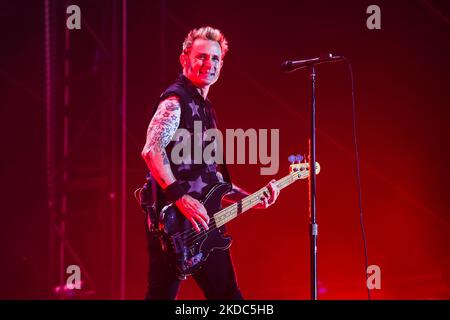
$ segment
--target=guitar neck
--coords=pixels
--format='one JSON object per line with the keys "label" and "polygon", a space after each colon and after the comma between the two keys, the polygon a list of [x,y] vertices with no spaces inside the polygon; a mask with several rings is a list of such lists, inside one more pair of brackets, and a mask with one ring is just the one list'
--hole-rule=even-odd
{"label": "guitar neck", "polygon": [[[264,197],[264,192],[270,193],[267,187],[263,187],[263,188],[250,195],[231,205],[217,212],[214,216],[215,221],[217,227],[219,227],[234,219],[234,218],[252,208],[261,202],[261,198]],[[276,181],[276,184],[279,190],[280,190],[288,186],[297,180],[298,173],[292,173]]]}

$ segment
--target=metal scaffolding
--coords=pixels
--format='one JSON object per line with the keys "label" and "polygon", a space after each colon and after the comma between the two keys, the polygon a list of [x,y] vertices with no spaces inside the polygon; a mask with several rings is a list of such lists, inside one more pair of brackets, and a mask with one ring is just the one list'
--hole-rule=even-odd
{"label": "metal scaffolding", "polygon": [[[85,298],[90,295],[100,298],[125,299],[126,239],[126,178],[127,166],[126,157],[127,101],[126,86],[127,64],[127,0],[103,1],[99,10],[107,10],[112,14],[101,14],[99,19],[91,19],[80,3],[82,27],[80,31],[64,28],[68,3],[54,0],[45,0],[45,72],[46,150],[49,223],[49,270],[48,279],[50,294],[57,295],[60,299],[75,298]],[[67,267],[72,264],[79,265],[81,272],[82,290],[69,290],[66,285],[68,276]]]}

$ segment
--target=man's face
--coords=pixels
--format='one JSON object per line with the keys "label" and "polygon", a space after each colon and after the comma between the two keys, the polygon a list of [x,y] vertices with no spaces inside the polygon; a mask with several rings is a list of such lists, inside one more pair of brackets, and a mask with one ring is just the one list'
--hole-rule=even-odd
{"label": "man's face", "polygon": [[183,73],[193,84],[199,88],[203,88],[211,85],[216,82],[220,74],[220,70],[223,63],[221,56],[221,48],[218,42],[210,40],[196,39],[193,44],[191,51],[187,54],[182,54],[180,58],[183,68]]}

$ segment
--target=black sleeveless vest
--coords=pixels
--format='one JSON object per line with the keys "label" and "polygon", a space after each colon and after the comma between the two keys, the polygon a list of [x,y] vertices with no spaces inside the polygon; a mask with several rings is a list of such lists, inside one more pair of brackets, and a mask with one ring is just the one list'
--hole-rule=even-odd
{"label": "black sleeveless vest", "polygon": [[[186,139],[179,138],[175,141],[171,141],[166,148],[166,152],[171,166],[172,171],[175,177],[187,191],[187,193],[195,198],[200,199],[209,189],[213,185],[220,181],[217,175],[217,164],[203,157],[203,151],[212,141],[204,140],[206,130],[216,127],[215,113],[209,100],[203,98],[192,83],[184,75],[180,75],[177,81],[167,88],[162,94],[155,105],[153,111],[154,114],[160,102],[171,96],[178,96],[181,107],[181,115],[178,130],[184,129],[190,138]],[[183,152],[176,152],[172,155],[172,151],[177,144],[185,144],[175,150],[181,150],[183,146],[187,146],[191,151],[186,154]],[[158,195],[158,204],[166,203],[162,191],[158,185],[159,190]],[[195,151],[194,148],[197,148],[197,155],[201,149],[201,162],[194,160]],[[174,163],[174,157],[178,157],[179,164]],[[214,151],[206,154],[215,155]]]}

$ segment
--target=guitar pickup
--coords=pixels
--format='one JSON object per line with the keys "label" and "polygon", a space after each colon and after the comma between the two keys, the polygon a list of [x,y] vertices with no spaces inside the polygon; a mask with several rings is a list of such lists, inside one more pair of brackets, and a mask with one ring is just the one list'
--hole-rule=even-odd
{"label": "guitar pickup", "polygon": [[191,268],[200,262],[202,258],[203,254],[201,252],[196,255],[191,257],[191,258],[186,260],[184,263],[185,267],[190,268]]}
{"label": "guitar pickup", "polygon": [[185,246],[183,240],[178,236],[172,236],[171,239],[172,245],[175,253],[177,254],[183,251]]}

